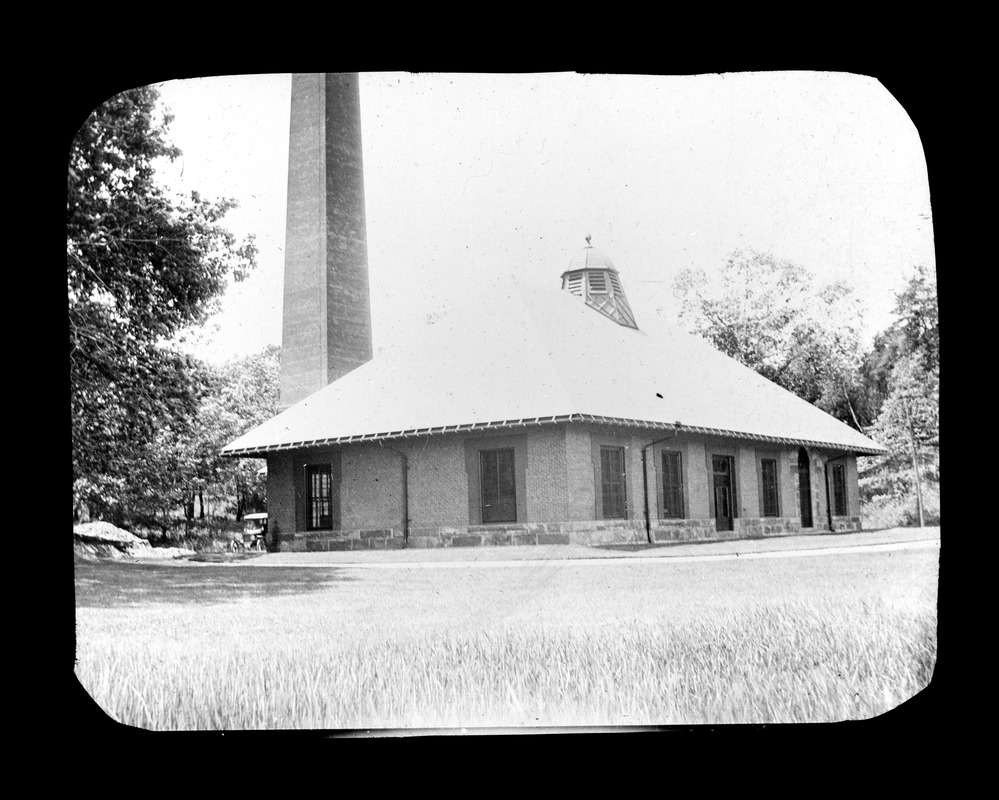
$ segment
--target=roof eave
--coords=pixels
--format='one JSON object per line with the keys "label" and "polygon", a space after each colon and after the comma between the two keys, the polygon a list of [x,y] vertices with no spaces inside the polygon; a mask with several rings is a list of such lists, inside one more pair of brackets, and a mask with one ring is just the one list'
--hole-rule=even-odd
{"label": "roof eave", "polygon": [[241,448],[224,448],[220,454],[225,457],[261,457],[281,451],[376,441],[482,430],[491,430],[574,422],[580,422],[659,430],[668,429],[705,435],[798,446],[826,448],[851,452],[857,455],[880,455],[886,453],[886,449],[876,445],[871,447],[791,437],[782,437],[698,426],[586,414],[570,414],[564,415],[471,423],[324,438]]}

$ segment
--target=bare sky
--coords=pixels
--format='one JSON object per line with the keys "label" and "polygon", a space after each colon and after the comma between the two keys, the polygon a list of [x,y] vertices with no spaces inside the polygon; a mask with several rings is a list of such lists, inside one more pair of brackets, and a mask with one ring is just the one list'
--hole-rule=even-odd
{"label": "bare sky", "polygon": [[[641,313],[676,314],[670,283],[679,270],[693,266],[716,272],[735,248],[769,251],[809,269],[820,282],[846,278],[866,302],[868,337],[889,324],[895,296],[918,264],[935,267],[928,181],[919,135],[905,111],[876,79],[843,73],[776,72],[676,76],[584,76],[568,73],[511,75],[363,73],[360,80],[368,246],[375,349],[390,346],[444,307],[478,291],[495,290],[511,278],[556,288],[570,258],[584,246],[586,235],[613,260],[641,325]],[[206,338],[191,347],[212,361],[253,352],[280,341],[290,88],[290,74],[197,79],[160,84],[161,100],[175,114],[169,137],[185,155],[162,172],[165,183],[212,197],[237,197],[242,207],[226,219],[236,235],[255,233],[260,251],[258,271],[244,283],[231,288]]]}

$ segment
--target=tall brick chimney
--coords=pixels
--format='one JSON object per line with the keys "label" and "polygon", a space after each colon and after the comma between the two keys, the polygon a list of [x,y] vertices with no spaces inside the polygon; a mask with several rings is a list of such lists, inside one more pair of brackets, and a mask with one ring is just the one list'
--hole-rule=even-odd
{"label": "tall brick chimney", "polygon": [[358,74],[295,73],[292,82],[282,344],[279,405],[282,411],[371,359],[372,353]]}

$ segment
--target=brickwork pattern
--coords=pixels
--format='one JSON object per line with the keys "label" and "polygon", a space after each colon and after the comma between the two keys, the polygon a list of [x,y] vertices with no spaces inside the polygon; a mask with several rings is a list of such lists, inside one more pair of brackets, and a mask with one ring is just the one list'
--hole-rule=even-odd
{"label": "brickwork pattern", "polygon": [[528,519],[540,522],[559,521],[567,518],[567,481],[565,427],[561,426],[549,426],[532,431],[527,439],[527,464],[526,479]]}
{"label": "brickwork pattern", "polygon": [[287,408],[371,359],[372,350],[358,78],[356,74],[295,73],[292,80],[280,393],[280,408]]}
{"label": "brickwork pattern", "polygon": [[857,459],[855,455],[851,455],[846,458],[846,475],[847,515],[851,517],[855,517],[859,520],[861,513],[859,491],[859,477]]}
{"label": "brickwork pattern", "polygon": [[[438,436],[393,443],[391,450],[372,442],[271,455],[268,484],[273,549],[294,551],[440,547],[497,546],[531,544],[632,544],[648,542],[650,534],[645,528],[640,452],[650,437],[628,436],[623,440],[628,449],[629,502],[643,507],[630,509],[630,520],[594,520],[595,484],[591,432],[598,426],[562,426],[524,431],[528,481],[527,520],[502,524],[477,525],[470,512],[466,445],[482,440],[483,436]],[[736,517],[733,531],[719,532],[707,509],[708,478],[700,467],[717,448],[711,443],[687,438],[684,445],[688,506],[686,519],[659,519],[656,502],[659,445],[650,451],[649,479],[651,539],[658,543],[774,536],[828,531],[825,518],[816,514],[816,527],[802,531],[797,505],[796,450],[781,451],[782,473],[780,500],[783,516],[762,518],[758,512]],[[305,532],[295,526],[295,507],[304,488],[295,486],[290,477],[294,464],[319,462],[339,454],[343,474],[339,489],[341,526],[335,531]],[[410,526],[407,536],[403,529],[402,458],[396,449],[408,454]],[[833,519],[834,531],[860,530],[860,516],[854,513]],[[745,473],[750,462],[755,466],[758,459],[751,445],[739,452],[739,469]],[[744,475],[740,482],[747,486],[750,476]],[[855,497],[855,485],[851,483],[850,498]]]}
{"label": "brickwork pattern", "polygon": [[409,487],[410,527],[451,527],[465,525],[469,523],[468,486],[465,461],[464,439],[457,436],[430,436],[410,443],[394,445],[409,454]]}
{"label": "brickwork pattern", "polygon": [[687,444],[687,464],[685,471],[688,505],[686,509],[687,516],[692,519],[703,519],[711,516],[710,503],[711,486],[710,459],[704,442],[699,440],[690,440]]}
{"label": "brickwork pattern", "polygon": [[292,456],[288,452],[269,456],[267,460],[268,470],[267,481],[268,537],[272,539],[283,534],[293,534],[296,528],[295,520],[296,506],[295,488],[292,480],[293,470]]}
{"label": "brickwork pattern", "polygon": [[362,446],[344,447],[341,458],[342,472],[340,491],[341,515],[341,528],[351,530],[369,528],[402,528],[404,512],[402,493],[403,486],[402,457],[397,453],[375,444],[367,444]]}
{"label": "brickwork pattern", "polygon": [[735,479],[737,486],[736,490],[737,494],[738,516],[742,518],[757,517],[760,513],[759,472],[756,454],[756,448],[751,444],[741,443],[738,447],[738,451],[735,459],[736,471]]}
{"label": "brickwork pattern", "polygon": [[331,382],[370,360],[373,356],[366,240],[366,231],[358,75],[352,73],[328,74],[326,78],[327,105],[326,110],[326,263],[329,276],[327,284],[327,382]]}
{"label": "brickwork pattern", "polygon": [[590,434],[586,427],[578,426],[568,426],[565,431],[566,470],[567,478],[566,501],[566,518],[571,519],[591,519],[595,505],[595,495],[594,472],[592,461]]}

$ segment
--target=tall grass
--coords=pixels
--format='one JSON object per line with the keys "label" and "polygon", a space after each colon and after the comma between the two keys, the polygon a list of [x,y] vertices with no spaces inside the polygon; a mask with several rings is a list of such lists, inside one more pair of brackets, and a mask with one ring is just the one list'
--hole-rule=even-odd
{"label": "tall grass", "polygon": [[433,628],[426,635],[382,637],[320,632],[280,642],[248,634],[242,642],[226,636],[194,646],[182,635],[117,638],[111,628],[80,650],[76,675],[97,703],[115,720],[145,729],[422,728],[809,722],[868,718],[890,710],[928,685],[936,658],[936,617],[931,610],[900,608],[873,596],[862,600],[773,602],[738,611],[713,611],[700,618],[631,620],[623,625],[502,624],[480,630],[458,626]]}

